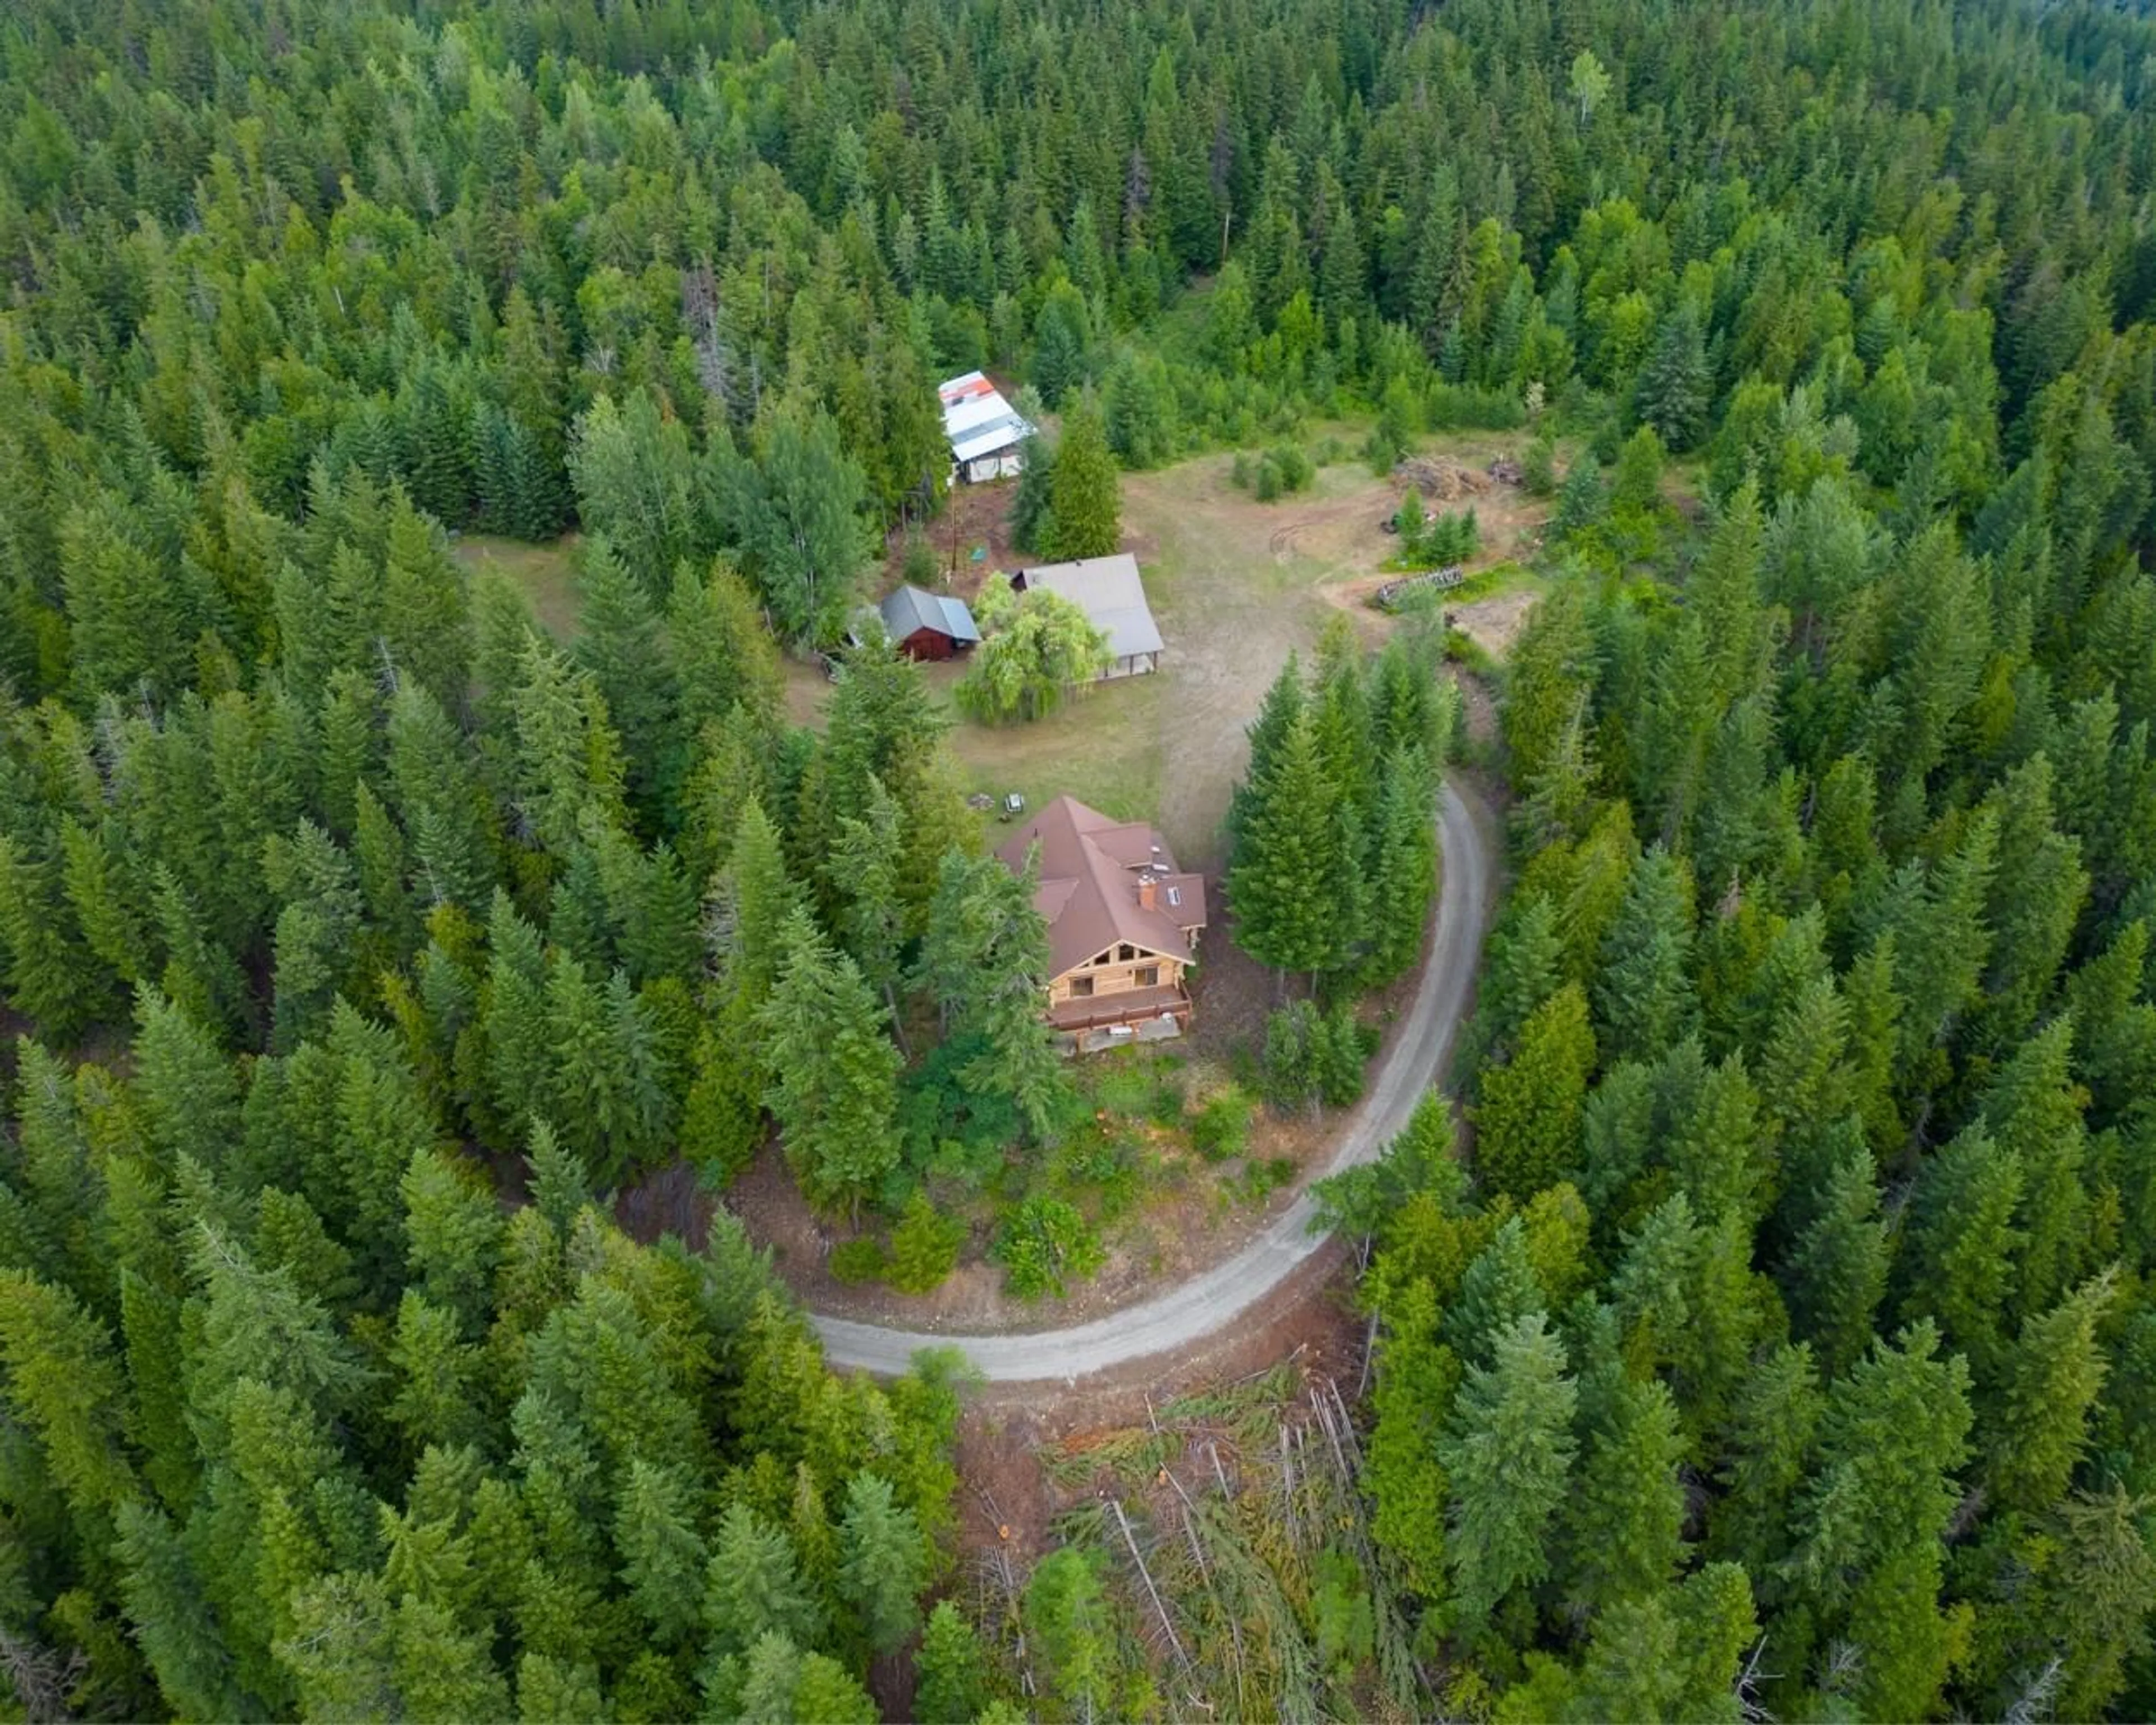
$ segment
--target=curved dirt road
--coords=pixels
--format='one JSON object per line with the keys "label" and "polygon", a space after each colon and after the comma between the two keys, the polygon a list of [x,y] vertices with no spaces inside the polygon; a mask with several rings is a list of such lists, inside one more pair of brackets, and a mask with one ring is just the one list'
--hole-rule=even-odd
{"label": "curved dirt road", "polygon": [[[1040,1332],[972,1335],[895,1330],[836,1317],[814,1316],[829,1364],[890,1375],[904,1373],[914,1352],[927,1348],[957,1348],[986,1379],[998,1382],[1066,1380],[1189,1346],[1246,1311],[1323,1245],[1324,1237],[1310,1231],[1314,1206],[1306,1189],[1285,1213],[1243,1249],[1218,1266],[1150,1299],[1085,1323]],[[1440,812],[1443,863],[1437,924],[1422,978],[1408,1014],[1364,1097],[1345,1124],[1327,1173],[1373,1158],[1408,1121],[1419,1099],[1444,1069],[1476,973],[1491,906],[1492,863],[1486,809],[1448,782]]]}

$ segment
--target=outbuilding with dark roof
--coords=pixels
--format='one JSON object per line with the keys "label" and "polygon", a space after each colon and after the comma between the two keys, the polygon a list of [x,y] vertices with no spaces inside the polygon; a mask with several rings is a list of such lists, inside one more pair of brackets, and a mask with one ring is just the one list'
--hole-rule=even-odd
{"label": "outbuilding with dark roof", "polygon": [[977,644],[982,638],[968,605],[956,598],[934,594],[909,584],[901,586],[880,602],[878,610],[886,635],[901,652],[916,660],[944,660]]}

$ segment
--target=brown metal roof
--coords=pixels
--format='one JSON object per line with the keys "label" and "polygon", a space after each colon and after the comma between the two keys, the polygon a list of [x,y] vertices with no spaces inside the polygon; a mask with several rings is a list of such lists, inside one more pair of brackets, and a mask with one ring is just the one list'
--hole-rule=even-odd
{"label": "brown metal roof", "polygon": [[[1037,842],[1040,855],[1036,906],[1050,925],[1052,976],[1059,976],[1119,944],[1127,943],[1156,954],[1187,962],[1194,957],[1189,936],[1207,923],[1203,876],[1178,870],[1161,834],[1143,823],[1119,823],[1068,796],[1060,796],[1038,810],[999,850],[998,855],[1014,872],[1024,870],[1029,853]],[[1155,880],[1153,910],[1140,904],[1142,875],[1150,872]]]}

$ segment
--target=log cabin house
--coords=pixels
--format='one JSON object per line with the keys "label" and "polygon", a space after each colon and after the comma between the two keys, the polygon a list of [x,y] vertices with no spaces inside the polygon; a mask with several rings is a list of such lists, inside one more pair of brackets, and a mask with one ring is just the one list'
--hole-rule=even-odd
{"label": "log cabin house", "polygon": [[1065,795],[1042,807],[998,853],[1007,866],[1022,872],[1037,846],[1040,865],[1034,901],[1049,925],[1052,961],[1045,1009],[1050,1024],[1081,1050],[1105,1045],[1127,1034],[1149,1040],[1182,1034],[1192,1014],[1186,976],[1207,918],[1203,876],[1178,870],[1159,832],[1144,823],[1120,823]]}

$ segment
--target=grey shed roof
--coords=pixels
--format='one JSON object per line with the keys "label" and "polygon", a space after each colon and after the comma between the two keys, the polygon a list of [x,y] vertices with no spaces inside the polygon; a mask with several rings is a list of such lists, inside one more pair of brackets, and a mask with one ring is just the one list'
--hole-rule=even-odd
{"label": "grey shed roof", "polygon": [[928,629],[961,642],[978,642],[981,638],[968,605],[956,598],[932,594],[910,584],[901,586],[882,601],[879,608],[887,635],[894,641],[902,641],[921,629]]}
{"label": "grey shed roof", "polygon": [[1127,552],[1027,568],[1020,572],[1025,588],[1045,588],[1075,602],[1086,613],[1095,627],[1107,634],[1111,655],[1119,659],[1162,651],[1163,643],[1148,606],[1136,559]]}

